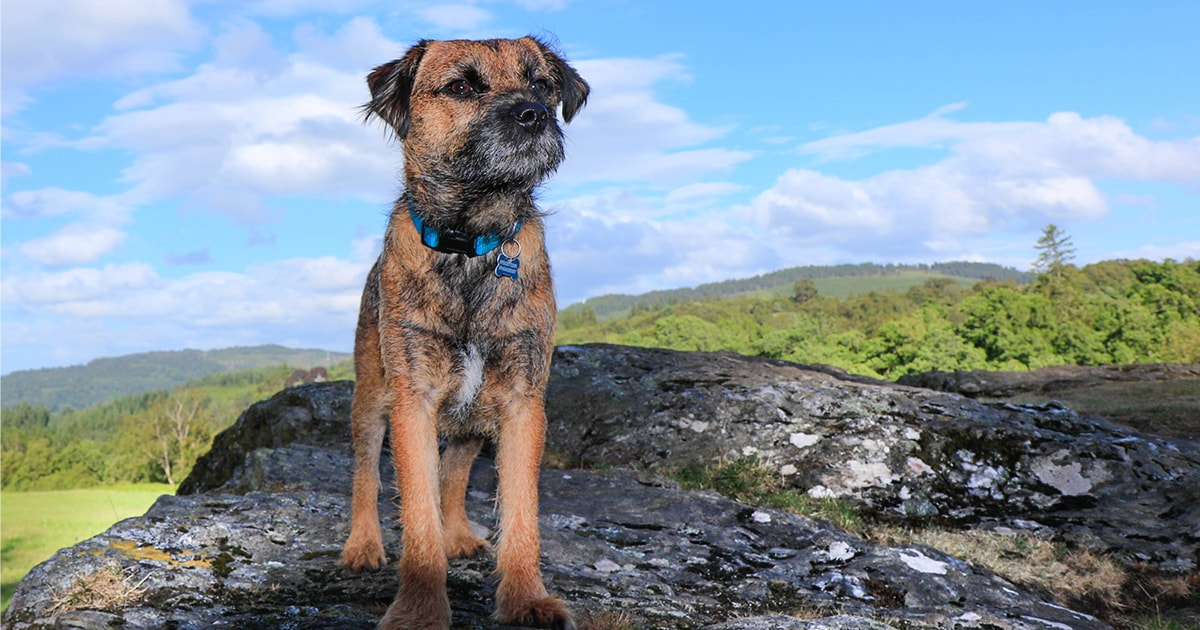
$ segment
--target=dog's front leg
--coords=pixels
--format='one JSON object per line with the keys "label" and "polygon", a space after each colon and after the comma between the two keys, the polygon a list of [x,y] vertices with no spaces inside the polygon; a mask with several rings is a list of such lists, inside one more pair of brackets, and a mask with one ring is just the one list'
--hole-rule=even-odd
{"label": "dog's front leg", "polygon": [[471,465],[483,446],[483,440],[479,438],[460,438],[450,439],[441,457],[440,469],[441,489],[441,509],[447,558],[463,558],[475,556],[488,548],[487,542],[473,532],[465,510],[465,496],[469,480]]}
{"label": "dog's front leg", "polygon": [[574,628],[569,611],[559,599],[549,596],[543,584],[540,569],[540,548],[538,522],[538,477],[546,425],[544,403],[540,398],[531,396],[522,401],[502,422],[498,443],[497,466],[499,475],[500,539],[497,554],[497,572],[500,577],[496,599],[497,607],[496,616],[502,623],[564,630]]}
{"label": "dog's front leg", "polygon": [[451,611],[446,591],[447,561],[443,542],[444,534],[439,505],[438,474],[438,444],[436,410],[429,397],[414,393],[404,378],[390,388],[395,394],[391,417],[392,450],[399,492],[403,547],[400,564],[400,589],[379,626],[383,630],[432,629],[448,629]]}

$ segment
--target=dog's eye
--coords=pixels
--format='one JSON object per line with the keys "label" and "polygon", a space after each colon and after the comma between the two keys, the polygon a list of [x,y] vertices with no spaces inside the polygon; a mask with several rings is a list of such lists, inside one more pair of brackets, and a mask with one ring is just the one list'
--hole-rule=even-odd
{"label": "dog's eye", "polygon": [[550,82],[544,79],[538,79],[531,83],[530,88],[535,94],[544,95],[551,93],[552,89]]}
{"label": "dog's eye", "polygon": [[446,88],[447,91],[453,95],[462,97],[471,95],[474,91],[474,89],[470,82],[464,79],[459,79],[450,83]]}

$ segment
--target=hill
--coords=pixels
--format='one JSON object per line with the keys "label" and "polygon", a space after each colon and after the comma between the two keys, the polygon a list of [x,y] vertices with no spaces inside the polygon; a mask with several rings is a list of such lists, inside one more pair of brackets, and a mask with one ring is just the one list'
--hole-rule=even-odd
{"label": "hill", "polygon": [[248,347],[235,347],[208,351],[190,350],[149,352],[93,360],[85,365],[16,371],[0,378],[0,400],[5,408],[23,403],[57,410],[69,406],[79,409],[111,401],[124,396],[172,388],[191,380],[218,373],[267,367],[284,364],[306,368],[347,359],[350,355],[315,349],[293,349],[278,345],[263,345]]}
{"label": "hill", "polygon": [[842,298],[874,291],[906,290],[932,279],[949,278],[966,287],[985,279],[1010,280],[1022,285],[1030,283],[1037,277],[1033,274],[991,263],[957,261],[943,263],[904,265],[866,263],[825,266],[807,266],[788,268],[748,278],[703,284],[696,287],[656,291],[634,296],[614,294],[595,297],[566,308],[565,312],[578,314],[589,308],[600,322],[640,310],[707,299],[757,296],[790,295],[797,280],[812,280],[820,294]]}

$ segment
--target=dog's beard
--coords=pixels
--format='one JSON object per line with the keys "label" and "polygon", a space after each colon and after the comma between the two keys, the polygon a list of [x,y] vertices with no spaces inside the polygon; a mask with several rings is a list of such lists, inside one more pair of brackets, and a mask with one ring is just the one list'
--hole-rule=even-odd
{"label": "dog's beard", "polygon": [[529,192],[555,171],[564,158],[563,133],[555,120],[550,120],[544,129],[532,133],[515,124],[508,112],[509,107],[496,107],[490,116],[472,128],[462,150],[455,157],[453,165],[458,181],[463,182],[467,193],[475,195],[497,192]]}

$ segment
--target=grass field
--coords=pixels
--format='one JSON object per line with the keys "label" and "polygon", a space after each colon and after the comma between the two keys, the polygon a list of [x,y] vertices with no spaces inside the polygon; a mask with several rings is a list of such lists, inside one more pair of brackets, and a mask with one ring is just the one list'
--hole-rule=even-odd
{"label": "grass field", "polygon": [[[915,286],[920,286],[928,280],[946,278],[954,281],[964,288],[969,288],[978,282],[978,280],[949,276],[941,274],[905,271],[896,274],[875,276],[820,278],[812,280],[819,294],[843,298],[855,295],[860,295],[875,291],[881,292],[888,291],[903,292]],[[789,291],[784,293],[790,295]]]}
{"label": "grass field", "polygon": [[173,487],[163,484],[142,484],[101,488],[38,492],[0,492],[0,592],[2,596],[1,608],[6,608],[18,581],[36,565],[52,556],[58,549],[72,545],[104,531],[117,521],[144,513],[160,495],[173,493]]}

